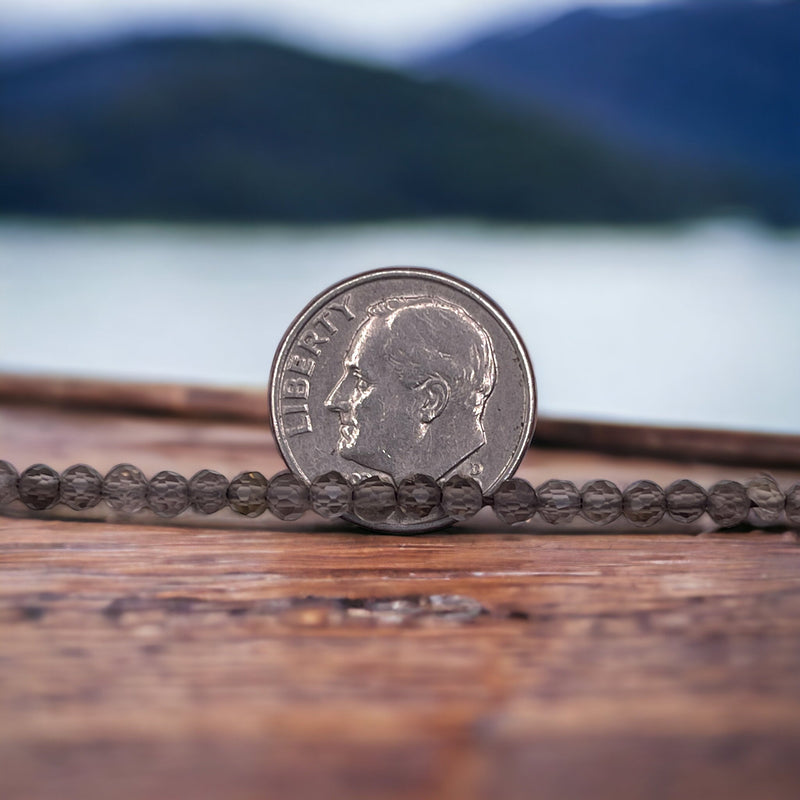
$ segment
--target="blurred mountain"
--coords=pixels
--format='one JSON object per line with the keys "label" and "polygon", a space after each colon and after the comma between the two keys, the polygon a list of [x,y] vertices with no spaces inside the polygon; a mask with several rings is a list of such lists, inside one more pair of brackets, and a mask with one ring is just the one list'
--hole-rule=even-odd
{"label": "blurred mountain", "polygon": [[508,27],[448,51],[434,54],[415,66],[421,74],[455,80],[502,99],[592,131],[633,151],[683,165],[701,164],[709,168],[742,170],[782,184],[797,212],[800,202],[800,2],[729,2],[727,1],[620,9],[598,8],[576,10],[546,24]]}
{"label": "blurred mountain", "polygon": [[0,63],[0,213],[117,219],[334,221],[452,215],[532,221],[653,221],[745,210],[780,223],[786,203],[771,185],[733,171],[656,169],[542,116],[501,107],[472,90],[326,58],[258,40],[239,37],[174,36],[161,38],[139,38],[47,55],[9,58]]}

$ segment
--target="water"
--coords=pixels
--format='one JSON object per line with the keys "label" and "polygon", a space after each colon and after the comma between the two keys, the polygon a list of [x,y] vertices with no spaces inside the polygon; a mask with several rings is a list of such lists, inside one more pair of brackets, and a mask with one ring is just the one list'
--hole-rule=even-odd
{"label": "water", "polygon": [[0,222],[0,370],[265,387],[273,351],[286,327],[309,299],[332,282],[366,269],[392,264],[423,265],[449,272],[474,284],[495,298],[517,325],[534,360],[542,413],[587,418],[800,432],[800,233],[778,235],[741,222],[718,222],[679,228],[640,230],[504,227],[467,223],[402,224],[313,228],[270,227],[237,229],[212,227],[54,225]]}

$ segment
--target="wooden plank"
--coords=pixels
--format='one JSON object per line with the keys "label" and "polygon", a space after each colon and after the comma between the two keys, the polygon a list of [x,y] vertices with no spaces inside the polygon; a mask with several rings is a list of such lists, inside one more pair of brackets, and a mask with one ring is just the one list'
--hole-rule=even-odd
{"label": "wooden plank", "polygon": [[[252,526],[201,527],[0,517],[0,798],[180,798],[566,798],[796,798],[800,790],[800,551],[795,533],[718,533],[699,527],[693,536],[669,524],[652,534],[561,534],[535,527],[505,528],[486,509],[471,525],[417,537],[375,536],[310,517],[291,524],[264,517]],[[217,466],[229,475],[253,466],[271,474],[279,465],[266,425],[0,405],[0,452],[20,465],[42,460],[60,469],[82,459],[103,469],[123,459],[153,471]],[[706,484],[725,474],[745,478],[747,469],[546,449],[532,451],[521,471],[534,482],[548,477],[670,480],[684,474]],[[793,476],[775,469],[781,482]]]}
{"label": "wooden plank", "polygon": [[[657,426],[619,424],[597,421],[539,417],[535,438],[537,445],[625,455],[641,456],[685,462],[700,461],[724,464],[800,469],[800,435]],[[28,406],[41,405],[67,409],[124,412],[133,415],[171,416],[221,421],[265,422],[268,417],[266,390],[221,388],[175,384],[117,382],[61,377],[0,374],[0,403]]]}
{"label": "wooden plank", "polygon": [[560,419],[547,419],[537,428],[536,443],[542,445],[641,457],[651,457],[687,463],[694,462],[707,462],[721,464],[759,466],[770,468],[800,469],[800,436],[796,435],[665,426],[639,425]]}
{"label": "wooden plank", "polygon": [[0,403],[9,404],[54,406],[60,408],[116,411],[139,415],[175,416],[225,420],[260,421],[269,419],[265,387],[263,391],[241,388],[234,389],[180,384],[113,381],[48,375],[24,375],[0,373]]}

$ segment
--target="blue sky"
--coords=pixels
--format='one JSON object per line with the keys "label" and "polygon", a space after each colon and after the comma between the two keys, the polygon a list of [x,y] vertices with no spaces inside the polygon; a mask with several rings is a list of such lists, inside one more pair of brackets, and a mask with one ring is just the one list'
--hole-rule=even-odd
{"label": "blue sky", "polygon": [[7,0],[0,3],[0,44],[10,47],[31,43],[90,37],[135,28],[192,24],[198,27],[234,27],[275,35],[328,51],[391,61],[459,38],[507,19],[529,19],[556,14],[581,5],[601,5],[621,8],[652,4],[646,0],[470,0],[284,0],[110,0]]}

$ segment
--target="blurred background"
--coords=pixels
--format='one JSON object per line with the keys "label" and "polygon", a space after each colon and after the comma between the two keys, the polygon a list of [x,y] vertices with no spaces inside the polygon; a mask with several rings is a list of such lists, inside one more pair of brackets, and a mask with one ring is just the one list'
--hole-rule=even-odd
{"label": "blurred background", "polygon": [[496,299],[519,327],[535,363],[542,414],[632,422],[665,423],[800,433],[800,2],[581,2],[577,0],[426,0],[368,4],[354,0],[37,0],[0,6],[0,367],[2,371],[264,387],[273,352],[294,315],[325,286],[359,271],[394,264],[429,266],[470,281]]}

